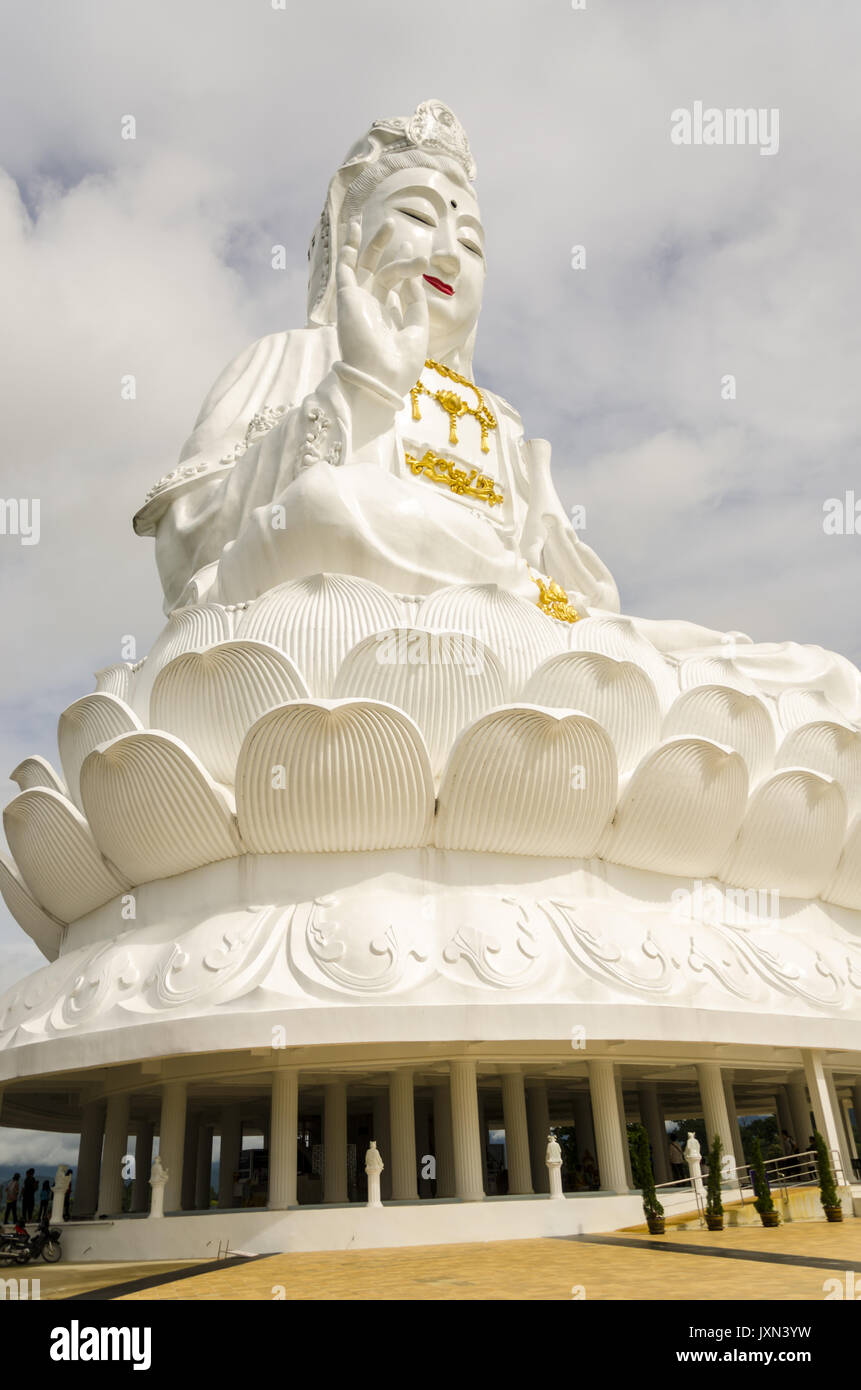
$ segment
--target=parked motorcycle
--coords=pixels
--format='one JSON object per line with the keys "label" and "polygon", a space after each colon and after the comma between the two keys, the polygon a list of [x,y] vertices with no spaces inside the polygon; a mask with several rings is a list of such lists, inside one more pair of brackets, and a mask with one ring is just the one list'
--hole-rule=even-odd
{"label": "parked motorcycle", "polygon": [[35,1233],[31,1235],[24,1226],[17,1222],[13,1232],[0,1234],[0,1262],[6,1263],[25,1264],[40,1257],[49,1263],[57,1263],[61,1258],[60,1229],[50,1227],[46,1216],[41,1220]]}

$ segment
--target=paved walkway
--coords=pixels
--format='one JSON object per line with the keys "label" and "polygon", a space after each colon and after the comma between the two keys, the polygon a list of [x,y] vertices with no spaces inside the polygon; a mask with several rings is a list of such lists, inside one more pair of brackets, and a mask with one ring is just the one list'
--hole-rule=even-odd
{"label": "paved walkway", "polygon": [[[236,1264],[200,1266],[194,1262],[29,1267],[28,1272],[42,1280],[42,1298],[69,1298],[102,1288],[113,1297],[136,1301],[159,1299],[246,1300],[570,1300],[573,1296],[602,1300],[823,1300],[827,1279],[844,1279],[843,1271],[861,1269],[861,1222],[851,1219],[840,1225],[794,1223],[772,1230],[750,1227],[716,1233],[686,1230],[659,1238],[633,1232],[568,1240],[546,1239],[364,1251],[278,1254]],[[148,1286],[123,1294],[118,1285],[146,1279]]]}

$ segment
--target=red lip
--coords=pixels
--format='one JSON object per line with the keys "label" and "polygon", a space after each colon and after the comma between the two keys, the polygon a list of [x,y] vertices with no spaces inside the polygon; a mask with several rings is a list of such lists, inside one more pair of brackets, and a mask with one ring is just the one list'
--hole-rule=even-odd
{"label": "red lip", "polygon": [[434,276],[425,274],[423,277],[427,282],[445,294],[450,296],[454,294],[454,290],[452,286]]}

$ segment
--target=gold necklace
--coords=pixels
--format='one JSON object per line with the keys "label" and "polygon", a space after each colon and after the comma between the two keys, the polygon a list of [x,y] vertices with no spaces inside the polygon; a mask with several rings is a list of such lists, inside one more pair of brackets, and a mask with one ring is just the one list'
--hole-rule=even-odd
{"label": "gold necklace", "polygon": [[420,421],[419,396],[425,395],[435,400],[449,416],[450,425],[449,444],[458,444],[456,424],[459,417],[468,414],[474,417],[481,427],[481,452],[488,453],[490,449],[488,437],[489,431],[497,428],[497,421],[484,400],[482,393],[475,384],[446,366],[432,359],[426,359],[425,366],[436,371],[443,377],[469,389],[475,393],[478,404],[472,408],[455,392],[448,390],[432,391],[419,380],[410,391],[413,420]]}

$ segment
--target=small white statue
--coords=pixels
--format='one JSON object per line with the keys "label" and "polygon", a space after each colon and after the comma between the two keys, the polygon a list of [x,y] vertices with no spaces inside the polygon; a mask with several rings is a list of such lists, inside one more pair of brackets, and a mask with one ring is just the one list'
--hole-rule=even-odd
{"label": "small white statue", "polygon": [[53,1198],[51,1217],[51,1223],[56,1224],[64,1221],[64,1210],[65,1198],[71,1183],[71,1169],[67,1168],[65,1164],[60,1164],[56,1171],[54,1183],[52,1188]]}
{"label": "small white statue", "polygon": [[554,1199],[563,1199],[562,1181],[561,1177],[562,1155],[561,1148],[552,1131],[548,1135],[545,1160],[549,1175],[550,1197]]}
{"label": "small white statue", "polygon": [[164,1190],[169,1177],[169,1172],[163,1165],[158,1153],[153,1160],[151,1168],[150,1183],[152,1191],[151,1206],[149,1215],[153,1218],[162,1218],[164,1214]]}
{"label": "small white statue", "polygon": [[689,1131],[687,1137],[687,1142],[684,1150],[684,1154],[689,1170],[692,1185],[697,1196],[704,1196],[704,1188],[701,1169],[701,1148],[695,1134]]}
{"label": "small white statue", "polygon": [[376,1141],[370,1140],[370,1146],[365,1155],[365,1170],[368,1180],[368,1197],[367,1206],[381,1208],[380,1186],[381,1174],[384,1168],[384,1163],[381,1155],[377,1148]]}

